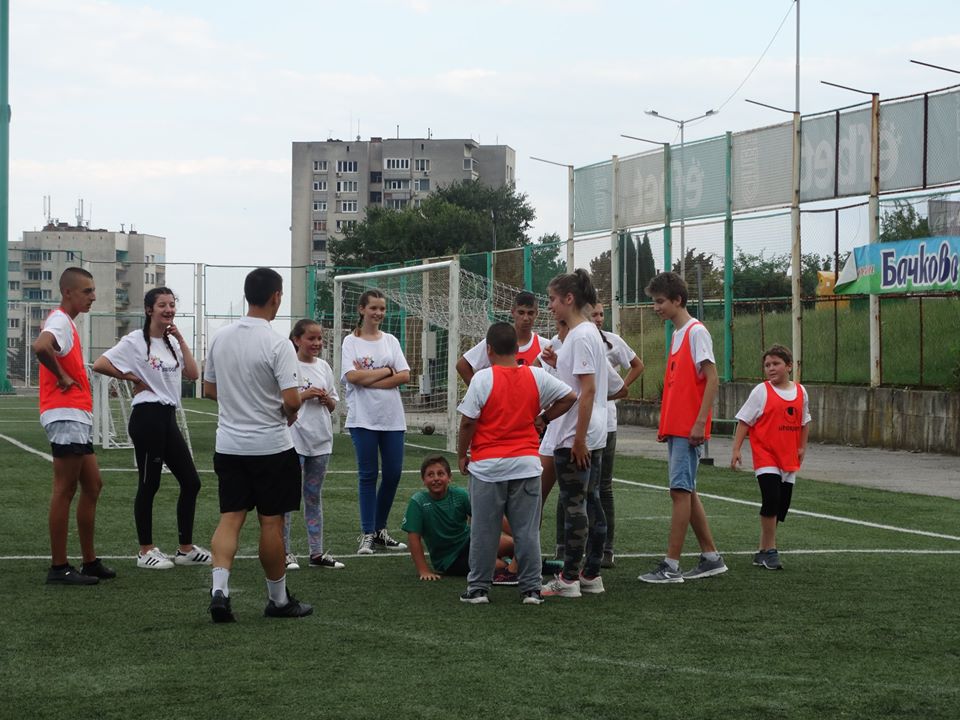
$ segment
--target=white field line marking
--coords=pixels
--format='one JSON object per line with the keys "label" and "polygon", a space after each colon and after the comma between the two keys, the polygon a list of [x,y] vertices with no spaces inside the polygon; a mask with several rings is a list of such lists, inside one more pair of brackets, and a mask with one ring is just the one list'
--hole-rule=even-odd
{"label": "white field line marking", "polygon": [[51,455],[44,453],[29,446],[15,439],[5,435],[0,434],[0,439],[3,439],[17,447],[42,458],[52,463],[53,459]]}
{"label": "white field line marking", "polygon": [[[790,514],[799,515],[849,524],[904,533],[955,541],[960,541],[960,536],[951,535],[882,524],[831,515],[791,509]],[[702,497],[759,508],[761,503],[707,493],[698,493]],[[664,486],[626,480],[618,478],[612,478],[616,482],[643,488],[663,491],[670,489]]]}
{"label": "white field line marking", "polygon": [[458,454],[454,451],[449,451],[442,447],[438,447],[426,446],[408,442],[404,442],[405,446],[414,448],[455,455]]}
{"label": "white field line marking", "polygon": [[218,413],[212,413],[204,411],[200,411],[186,408],[182,408],[185,413],[192,413],[209,416],[214,417],[218,417]]}

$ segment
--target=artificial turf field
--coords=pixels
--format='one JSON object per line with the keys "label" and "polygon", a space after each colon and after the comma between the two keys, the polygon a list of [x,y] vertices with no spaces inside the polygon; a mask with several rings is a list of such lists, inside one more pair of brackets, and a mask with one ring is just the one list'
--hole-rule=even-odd
{"label": "artificial turf field", "polygon": [[[208,616],[210,572],[198,566],[157,572],[136,569],[132,506],[136,482],[131,450],[97,452],[105,483],[98,510],[97,549],[119,573],[118,578],[87,589],[44,585],[49,550],[46,524],[51,462],[0,437],[0,681],[5,689],[0,718],[615,718],[958,718],[960,702],[960,501],[800,480],[790,515],[778,535],[785,571],[771,572],[750,565],[758,533],[756,484],[750,473],[703,467],[698,481],[715,537],[731,570],[719,577],[669,586],[647,586],[635,578],[663,555],[670,514],[664,463],[620,456],[616,468],[618,567],[604,572],[605,594],[522,607],[515,587],[493,587],[490,606],[460,604],[463,579],[420,582],[408,557],[395,553],[356,558],[358,526],[355,463],[349,437],[338,436],[324,491],[326,549],[347,563],[344,570],[309,569],[289,573],[288,585],[298,597],[315,605],[315,615],[299,621],[262,618],[266,592],[256,553],[256,519],[249,519],[230,584],[237,624],[213,626]],[[186,401],[193,448],[204,485],[198,502],[195,542],[207,547],[217,520],[216,480],[211,472],[215,421],[212,401]],[[38,421],[35,398],[0,397],[0,435],[43,453],[50,451]],[[406,500],[421,485],[416,470],[429,445],[440,445],[443,438],[409,435],[404,474],[389,526],[397,537]],[[164,551],[175,549],[176,480],[166,474],[155,504],[155,541]],[[294,527],[295,550],[304,558],[307,538],[299,520]],[[549,512],[543,535],[545,553],[553,550],[552,519]],[[692,566],[697,548],[691,532],[683,565]],[[70,554],[79,552],[72,528]]]}

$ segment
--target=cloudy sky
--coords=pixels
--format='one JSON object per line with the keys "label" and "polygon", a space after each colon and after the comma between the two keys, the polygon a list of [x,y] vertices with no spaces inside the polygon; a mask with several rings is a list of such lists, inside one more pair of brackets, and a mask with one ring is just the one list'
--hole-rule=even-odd
{"label": "cloudy sky", "polygon": [[[52,195],[54,216],[73,222],[78,198],[84,198],[93,226],[119,230],[120,224],[167,237],[168,262],[225,262],[282,266],[290,263],[290,143],[338,137],[400,136],[471,137],[483,143],[506,143],[517,150],[517,184],[538,211],[535,233],[566,233],[566,171],[529,160],[532,155],[578,166],[649,148],[618,136],[624,133],[665,141],[676,140],[676,128],[642,113],[646,108],[684,119],[718,107],[721,114],[687,127],[687,140],[781,122],[786,116],[744,103],[746,97],[789,108],[794,104],[794,6],[792,0],[677,0],[673,2],[577,0],[353,0],[349,2],[310,0],[11,0],[11,238],[43,225],[42,197]],[[818,83],[823,79],[895,96],[951,85],[960,77],[907,63],[909,58],[960,67],[960,4],[956,0],[903,2],[888,0],[801,0],[801,109],[806,113],[849,105],[860,98]]]}

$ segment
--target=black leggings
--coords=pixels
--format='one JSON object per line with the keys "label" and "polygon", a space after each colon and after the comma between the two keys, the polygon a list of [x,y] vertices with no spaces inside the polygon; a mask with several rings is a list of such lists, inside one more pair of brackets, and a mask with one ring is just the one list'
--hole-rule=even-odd
{"label": "black leggings", "polygon": [[192,538],[196,501],[201,485],[190,451],[177,424],[175,407],[158,403],[143,403],[134,406],[129,423],[129,433],[134,445],[139,478],[137,492],[134,503],[134,516],[140,545],[152,545],[152,519],[153,501],[160,485],[162,469],[165,463],[181,486],[177,504],[177,518],[179,542],[182,546],[192,544]]}
{"label": "black leggings", "polygon": [[778,522],[784,522],[791,503],[793,484],[782,481],[782,476],[773,473],[756,476],[761,490],[762,502],[760,515],[766,517],[777,517]]}

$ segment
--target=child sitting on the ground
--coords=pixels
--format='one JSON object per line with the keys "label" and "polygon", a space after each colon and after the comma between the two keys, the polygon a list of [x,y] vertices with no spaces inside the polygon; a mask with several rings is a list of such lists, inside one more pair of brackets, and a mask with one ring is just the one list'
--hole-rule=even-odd
{"label": "child sitting on the ground", "polygon": [[[470,527],[468,523],[471,513],[469,494],[465,489],[451,485],[451,470],[448,461],[441,455],[427,457],[421,465],[420,472],[424,487],[411,498],[408,504],[401,528],[408,533],[410,553],[421,580],[439,580],[442,575],[467,576],[469,569]],[[502,532],[498,549],[497,584],[516,584],[516,567],[509,567],[501,558],[514,555],[513,538]],[[424,542],[429,552],[434,571],[427,564],[424,552]]]}

